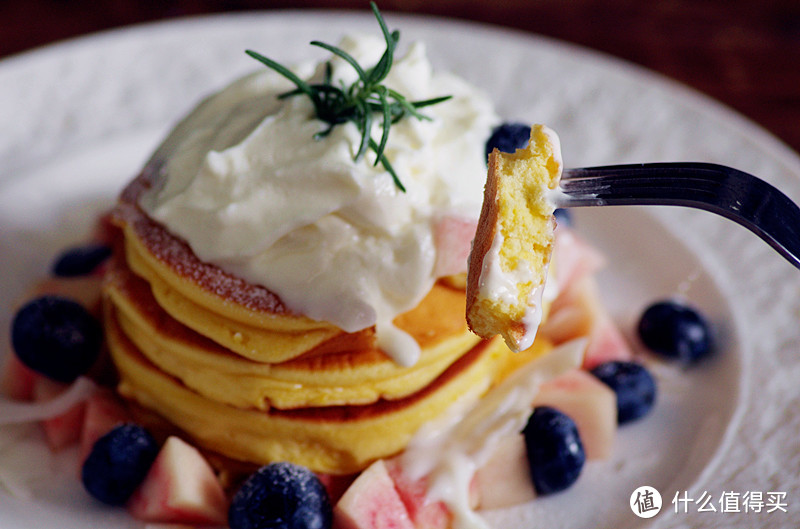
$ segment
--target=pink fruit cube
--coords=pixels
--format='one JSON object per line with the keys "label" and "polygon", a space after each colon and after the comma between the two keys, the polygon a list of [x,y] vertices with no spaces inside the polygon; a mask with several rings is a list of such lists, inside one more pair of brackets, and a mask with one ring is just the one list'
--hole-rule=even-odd
{"label": "pink fruit cube", "polygon": [[633,350],[615,322],[606,314],[597,319],[590,335],[582,367],[586,370],[590,370],[603,363],[610,361],[631,361],[634,356]]}
{"label": "pink fruit cube", "polygon": [[524,503],[533,500],[536,495],[530,474],[526,447],[522,433],[508,436],[499,443],[489,461],[477,471],[475,481],[481,509],[494,509],[503,508]]}
{"label": "pink fruit cube", "polygon": [[386,466],[390,475],[411,519],[417,528],[434,529],[447,529],[450,525],[452,516],[446,505],[440,501],[430,501],[427,495],[428,483],[427,477],[414,481],[404,473],[402,467],[397,459],[386,460]]}
{"label": "pink fruit cube", "polygon": [[221,485],[209,464],[196,448],[177,437],[171,436],[166,441],[140,487],[136,490],[127,505],[129,512],[136,518],[150,522],[217,525],[225,525],[227,518],[228,502]]}
{"label": "pink fruit cube", "polygon": [[589,369],[603,362],[613,360],[630,360],[633,356],[633,351],[620,330],[600,301],[596,282],[593,277],[587,276],[576,283],[570,284],[567,289],[561,293],[552,305],[550,314],[540,329],[541,333],[557,344],[579,337],[586,336],[589,340],[583,364],[584,369]]}
{"label": "pink fruit cube", "polygon": [[605,258],[599,251],[585,241],[574,231],[566,226],[560,224],[556,230],[553,259],[555,263],[556,278],[563,289],[570,285],[580,282],[583,278],[592,274],[605,265]]}
{"label": "pink fruit cube", "polygon": [[333,525],[335,529],[416,529],[383,460],[378,460],[362,472],[347,490],[334,507],[334,520]]}
{"label": "pink fruit cube", "polygon": [[547,318],[541,326],[540,331],[556,344],[562,343],[578,337],[588,336],[605,310],[600,303],[595,280],[592,276],[587,276],[576,282],[561,286],[562,290],[552,304]]}
{"label": "pink fruit cube", "polygon": [[455,216],[445,216],[438,220],[434,227],[434,241],[436,249],[436,262],[434,268],[434,275],[438,277],[459,274],[467,271],[467,262],[471,247],[471,243],[475,235],[477,224],[475,219]]}

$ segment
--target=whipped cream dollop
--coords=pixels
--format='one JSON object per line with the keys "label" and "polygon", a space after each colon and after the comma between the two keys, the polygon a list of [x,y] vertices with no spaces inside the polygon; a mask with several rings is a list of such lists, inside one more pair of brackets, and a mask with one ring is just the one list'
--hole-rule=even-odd
{"label": "whipped cream dollop", "polygon": [[[303,95],[278,100],[277,95],[295,87],[282,76],[266,68],[239,80],[204,102],[180,126],[182,138],[160,169],[157,185],[141,198],[141,206],[154,219],[185,240],[198,257],[277,294],[288,308],[311,318],[332,323],[350,333],[376,325],[378,345],[402,365],[412,365],[420,354],[417,342],[392,324],[394,317],[415,307],[435,283],[438,244],[435,230],[444,218],[478,219],[486,174],[484,144],[497,117],[487,96],[456,76],[434,72],[421,43],[415,43],[396,61],[384,82],[412,102],[450,94],[453,99],[421,110],[430,120],[405,119],[392,126],[385,154],[408,192],[403,193],[369,150],[364,160],[353,161],[361,136],[353,122],[336,127],[322,140],[312,138],[328,125],[315,117],[312,102]],[[382,40],[365,37],[346,37],[339,45],[365,67],[377,63],[385,47]],[[331,58],[334,84],[355,82],[357,73],[339,57]],[[324,63],[299,66],[294,72],[312,82],[322,81]],[[380,119],[376,117],[372,137],[380,139]]]}

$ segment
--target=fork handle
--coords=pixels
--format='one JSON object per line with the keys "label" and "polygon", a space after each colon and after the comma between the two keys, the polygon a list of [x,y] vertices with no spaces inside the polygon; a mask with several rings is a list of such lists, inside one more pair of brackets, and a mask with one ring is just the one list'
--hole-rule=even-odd
{"label": "fork handle", "polygon": [[763,239],[795,266],[800,268],[800,208],[784,194],[763,180],[742,171],[718,164],[687,162],[667,162],[618,165],[566,169],[561,180],[561,194],[556,200],[558,207],[621,205],[667,205],[693,207],[721,215],[742,225]]}

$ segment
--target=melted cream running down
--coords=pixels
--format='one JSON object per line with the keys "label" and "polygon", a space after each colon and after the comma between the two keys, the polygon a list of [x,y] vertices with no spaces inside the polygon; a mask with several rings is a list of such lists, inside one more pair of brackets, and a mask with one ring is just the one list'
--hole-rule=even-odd
{"label": "melted cream running down", "polygon": [[[392,127],[385,153],[408,192],[401,193],[370,151],[364,161],[352,161],[361,137],[352,123],[337,127],[323,141],[311,138],[327,126],[315,118],[308,98],[294,97],[279,101],[275,96],[294,87],[268,68],[236,82],[197,108],[184,124],[188,134],[164,166],[158,186],[141,201],[148,214],[187,241],[197,257],[276,293],[290,309],[314,319],[330,322],[350,333],[376,325],[379,345],[403,365],[412,365],[420,354],[417,343],[391,323],[396,316],[416,306],[433,285],[437,249],[433,237],[435,219],[449,214],[477,220],[486,172],[483,145],[497,119],[489,99],[458,77],[433,72],[422,45],[417,43],[395,63],[385,83],[414,101],[452,94],[453,100],[423,109],[432,120],[406,119]],[[380,40],[348,37],[339,45],[364,65],[376,64],[384,48]],[[353,69],[337,57],[332,60],[335,83],[355,80]],[[321,64],[298,68],[299,75],[319,81],[323,70]],[[380,138],[379,123],[374,124],[373,138]]]}
{"label": "melted cream running down", "polygon": [[[519,284],[534,282],[534,275],[532,271],[532,265],[525,260],[521,259],[517,262],[516,268],[507,272],[502,270],[500,262],[500,250],[504,240],[502,235],[498,230],[490,248],[482,263],[479,279],[479,296],[497,301],[510,307],[517,303]],[[512,343],[506,342],[509,347],[516,352],[522,351],[532,346],[543,316],[543,304],[545,300],[552,301],[557,293],[557,285],[548,278],[544,283],[536,286],[529,294],[523,316],[521,320],[525,330],[524,334]],[[543,275],[548,276],[549,266]]]}

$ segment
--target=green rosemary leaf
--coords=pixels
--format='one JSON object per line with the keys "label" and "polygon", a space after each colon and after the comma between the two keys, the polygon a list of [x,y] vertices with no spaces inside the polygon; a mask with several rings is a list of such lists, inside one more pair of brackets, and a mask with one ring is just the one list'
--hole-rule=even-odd
{"label": "green rosemary leaf", "polygon": [[453,96],[447,95],[449,96],[443,96],[429,99],[425,100],[411,102],[411,105],[415,108],[421,108],[434,105],[452,99]]}
{"label": "green rosemary leaf", "polygon": [[392,120],[399,116],[401,117],[405,117],[406,112],[398,103],[389,101],[386,97],[385,103],[379,99],[377,100],[372,100],[368,101],[369,108],[374,112],[384,114],[384,107],[388,107],[387,108]]}
{"label": "green rosemary leaf", "polygon": [[379,161],[383,158],[383,153],[385,149],[388,139],[390,127],[392,123],[391,114],[391,109],[386,96],[386,87],[378,87],[380,88],[377,92],[383,112],[382,129],[381,141],[376,151],[377,157],[374,165],[377,165]]}
{"label": "green rosemary leaf", "polygon": [[417,111],[413,104],[412,104],[403,96],[392,89],[388,89],[389,96],[393,98],[396,102],[396,103],[402,107],[402,109],[410,115],[420,120],[429,120],[430,118],[418,112]]}
{"label": "green rosemary leaf", "polygon": [[363,101],[358,101],[357,106],[361,115],[361,120],[359,123],[359,128],[362,134],[359,149],[354,158],[356,162],[362,159],[369,145],[372,140],[370,135],[372,126],[372,113]]}
{"label": "green rosemary leaf", "polygon": [[329,126],[321,131],[315,133],[314,138],[316,140],[320,140],[324,138],[329,135],[335,126],[335,124],[329,124]]}
{"label": "green rosemary leaf", "polygon": [[393,57],[396,46],[399,39],[399,32],[395,32],[390,35],[385,28],[385,24],[382,24],[382,29],[384,29],[384,34],[386,45],[386,49],[379,61],[371,70],[369,80],[371,84],[377,84],[384,80],[390,71],[393,64]]}
{"label": "green rosemary leaf", "polygon": [[[406,189],[402,183],[399,179],[394,169],[389,161],[385,155],[381,154],[378,158],[384,168],[392,177],[393,181],[400,191],[405,193]],[[377,152],[377,145],[374,140],[370,139],[370,146],[373,150]]]}
{"label": "green rosemary leaf", "polygon": [[335,46],[318,41],[313,41],[309,44],[323,48],[340,57],[350,64],[357,72],[362,82],[367,83],[368,76],[357,61],[348,53]]}
{"label": "green rosemary leaf", "polygon": [[[327,124],[324,129],[314,134],[314,140],[320,140],[328,136],[337,125],[353,122],[361,136],[358,150],[355,154],[354,161],[360,161],[369,148],[376,153],[375,165],[380,163],[391,176],[398,189],[405,192],[406,190],[385,154],[391,126],[408,116],[422,120],[431,119],[416,110],[445,101],[451,96],[434,98],[422,101],[409,102],[404,96],[380,83],[388,76],[394,61],[394,55],[400,36],[399,30],[390,32],[375,3],[371,2],[371,8],[380,26],[386,45],[386,49],[377,63],[371,69],[365,69],[350,54],[339,48],[319,41],[311,41],[312,45],[320,47],[343,59],[357,72],[359,79],[348,86],[340,80],[338,86],[334,85],[331,62],[326,62],[322,83],[309,83],[301,79],[289,69],[270,59],[250,50],[246,50],[247,54],[290,80],[297,87],[279,95],[281,99],[305,94],[312,101],[317,118]],[[382,114],[380,143],[376,143],[371,136],[374,114]]]}
{"label": "green rosemary leaf", "polygon": [[277,96],[280,99],[285,99],[293,96],[300,95],[305,93],[302,89],[298,88],[282,93]]}
{"label": "green rosemary leaf", "polygon": [[290,70],[282,65],[258,53],[251,50],[247,50],[244,52],[276,71],[294,83],[298,88],[300,90],[314,100],[314,93],[309,85]]}

